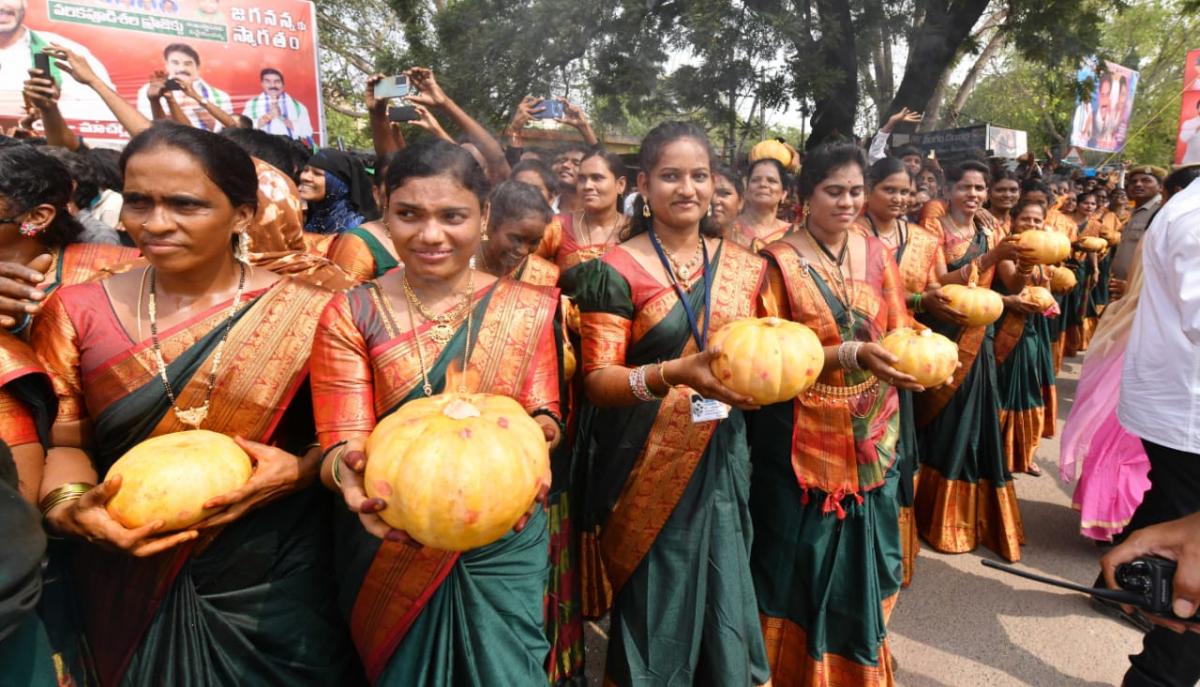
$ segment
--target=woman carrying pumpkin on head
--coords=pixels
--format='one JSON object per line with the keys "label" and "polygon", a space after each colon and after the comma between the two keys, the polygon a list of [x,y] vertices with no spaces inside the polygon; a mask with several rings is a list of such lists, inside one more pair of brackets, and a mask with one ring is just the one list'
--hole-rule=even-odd
{"label": "woman carrying pumpkin on head", "polygon": [[[944,320],[935,312],[919,318],[932,329],[958,342],[961,365],[950,384],[918,394],[915,405],[921,463],[915,504],[918,532],[936,550],[954,553],[972,551],[981,541],[1008,560],[1017,560],[1024,534],[1011,477],[1006,465],[1001,434],[991,325],[964,326],[961,320]],[[926,228],[939,238],[946,262],[940,284],[974,284],[974,289],[989,290],[998,265],[1004,261],[1014,262],[1024,254],[1020,244],[996,230],[978,215],[987,196],[989,170],[982,162],[965,161],[948,172],[948,214],[927,223]],[[1013,289],[1025,285],[1020,278],[1012,285]],[[961,504],[976,504],[965,509]]]}
{"label": "woman carrying pumpkin on head", "polygon": [[365,441],[379,421],[412,401],[442,393],[487,393],[513,397],[538,422],[551,444],[559,439],[559,365],[555,333],[558,291],[497,278],[475,269],[489,184],[483,171],[468,152],[446,141],[422,142],[401,151],[387,169],[385,219],[404,267],[335,297],[321,317],[312,355],[313,393],[319,437],[325,453],[321,479],[346,500],[335,516],[337,597],[369,679],[375,684],[407,686],[457,684],[535,685],[547,680],[543,601],[549,572],[547,524],[543,508],[536,503],[526,525],[495,542],[459,553],[416,545],[405,533],[390,528],[378,514],[387,503],[365,495],[362,472],[369,461],[388,459],[364,456]]}
{"label": "woman carrying pumpkin on head", "polygon": [[[1057,314],[1057,305],[1051,296],[1044,302],[1024,290],[1026,285],[1043,289],[1040,295],[1049,296],[1049,268],[1020,262],[1002,261],[997,268],[996,289],[1004,298],[1005,313],[995,326],[994,352],[997,365],[997,386],[1000,402],[1000,426],[1007,468],[1010,473],[1024,473],[1037,476],[1042,472],[1034,461],[1036,450],[1045,433],[1045,423],[1054,421],[1054,413],[1047,409],[1057,401],[1050,323]],[[1044,226],[1045,209],[1038,203],[1027,200],[1018,203],[1011,212],[1013,236],[1028,231],[1041,231]],[[1049,305],[1054,312],[1047,312]]]}
{"label": "woman carrying pumpkin on head", "polygon": [[[87,646],[102,684],[354,683],[357,675],[349,640],[329,595],[328,498],[314,487],[320,456],[304,387],[313,333],[329,292],[248,265],[246,233],[255,214],[257,181],[251,158],[229,139],[195,128],[162,123],[134,137],[121,156],[124,179],[122,222],[145,255],[149,265],[99,281],[64,287],[50,298],[33,327],[32,343],[53,380],[60,401],[40,493],[46,520],[53,533],[75,540],[71,560]],[[197,427],[236,437],[257,465],[245,486],[206,502],[215,513],[185,531],[162,532],[162,521],[128,529],[111,516],[105,506],[123,488],[121,475],[98,480],[118,458],[143,440]],[[68,668],[77,668],[69,645],[58,645]]]}
{"label": "woman carrying pumpkin on head", "polygon": [[650,683],[760,685],[769,679],[750,575],[749,463],[743,410],[750,400],[725,388],[709,369],[717,352],[707,347],[709,336],[727,322],[752,316],[766,268],[761,258],[715,237],[706,219],[714,189],[712,169],[716,157],[705,134],[692,124],[669,122],[656,126],[641,143],[637,201],[631,227],[619,246],[575,271],[569,287],[580,309],[584,387],[593,407],[582,409],[577,448],[592,465],[590,489],[581,495],[586,526],[599,525],[599,549],[612,586],[613,601],[606,671],[608,682],[623,687]]}
{"label": "woman carrying pumpkin on head", "polygon": [[787,201],[791,178],[783,164],[770,156],[751,162],[746,187],[744,210],[729,232],[728,238],[739,245],[754,252],[786,235],[791,228],[791,223],[778,218],[779,208]]}
{"label": "woman carrying pumpkin on head", "polygon": [[852,229],[865,201],[865,156],[856,146],[832,144],[810,150],[801,172],[800,189],[810,211],[803,227],[767,248],[769,286],[763,294],[762,314],[798,321],[815,331],[823,348],[825,367],[816,385],[794,400],[765,407],[754,415],[750,438],[752,455],[751,510],[755,531],[752,567],[774,686],[823,684],[839,675],[838,684],[873,686],[893,684],[885,626],[901,582],[897,449],[901,420],[897,388],[921,390],[914,378],[891,367],[897,360],[877,343],[887,332],[910,323],[898,269],[885,242]]}

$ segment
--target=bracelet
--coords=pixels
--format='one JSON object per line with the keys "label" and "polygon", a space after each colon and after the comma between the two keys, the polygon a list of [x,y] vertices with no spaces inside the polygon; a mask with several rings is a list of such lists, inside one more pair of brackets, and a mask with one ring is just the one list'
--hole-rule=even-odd
{"label": "bracelet", "polygon": [[863,369],[857,358],[859,352],[863,344],[862,342],[853,341],[840,344],[838,350],[838,356],[839,362],[844,369],[854,371],[859,371]]}
{"label": "bracelet", "polygon": [[342,483],[340,471],[342,452],[339,451],[337,455],[333,457],[334,462],[331,468],[331,478],[333,483],[338,487],[339,491],[342,487]]}
{"label": "bracelet", "polygon": [[645,402],[651,402],[659,399],[649,390],[645,379],[647,366],[645,365],[632,369],[629,375],[629,385],[634,396],[639,400]]}
{"label": "bracelet", "polygon": [[69,501],[78,500],[96,485],[82,482],[73,482],[64,484],[50,491],[39,503],[39,509],[43,517],[58,506]]}
{"label": "bracelet", "polygon": [[[673,386],[666,380],[664,371],[665,363],[659,362],[657,365],[659,377],[661,382],[668,393]],[[664,392],[664,396],[666,395]]]}
{"label": "bracelet", "polygon": [[924,313],[923,298],[925,294],[919,293],[913,293],[913,309],[914,313],[919,314]]}

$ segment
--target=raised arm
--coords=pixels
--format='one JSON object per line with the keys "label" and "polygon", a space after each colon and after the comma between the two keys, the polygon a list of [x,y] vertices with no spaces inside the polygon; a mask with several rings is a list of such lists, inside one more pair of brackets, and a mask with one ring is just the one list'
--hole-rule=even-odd
{"label": "raised arm", "polygon": [[386,155],[404,148],[406,144],[398,126],[392,126],[388,119],[388,99],[377,99],[374,94],[375,85],[385,77],[381,74],[375,74],[367,79],[364,97],[364,102],[368,115],[370,130],[373,144],[377,158],[382,158]]}
{"label": "raised arm", "polygon": [[86,60],[60,45],[52,44],[43,50],[57,60],[57,66],[81,84],[88,86],[96,92],[114,114],[121,125],[133,136],[151,127],[151,121],[139,112],[136,107],[125,100],[114,90],[98,78]]}
{"label": "raised arm", "polygon": [[[191,98],[201,105],[211,116],[225,128],[238,128],[239,124],[235,117],[213,103],[203,98],[195,89],[191,82],[184,80],[178,81],[182,87],[184,94]],[[185,114],[184,119],[184,123],[190,123]],[[173,97],[168,100],[173,103],[175,99]],[[172,107],[172,114],[174,115],[176,109]]]}
{"label": "raised arm", "polygon": [[77,135],[68,127],[58,107],[59,89],[52,79],[44,75],[38,70],[30,69],[30,79],[25,82],[23,94],[27,102],[40,111],[44,129],[44,134],[49,145],[62,147],[75,152],[80,148],[81,142]]}
{"label": "raised arm", "polygon": [[418,93],[407,97],[410,102],[428,107],[438,107],[444,110],[455,122],[463,132],[480,151],[487,163],[489,178],[494,184],[507,179],[511,171],[500,144],[490,132],[459,107],[441,88],[431,69],[420,67],[414,67],[405,72],[413,86],[417,89]]}

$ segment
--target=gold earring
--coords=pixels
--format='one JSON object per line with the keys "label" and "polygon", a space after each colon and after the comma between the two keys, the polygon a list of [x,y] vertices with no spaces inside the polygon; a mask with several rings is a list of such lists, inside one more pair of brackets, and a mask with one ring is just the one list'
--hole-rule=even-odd
{"label": "gold earring", "polygon": [[648,219],[652,216],[650,207],[649,207],[648,203],[644,201],[642,213],[643,217]]}
{"label": "gold earring", "polygon": [[481,230],[481,242],[485,242],[489,241],[489,236],[486,225],[484,225]]}

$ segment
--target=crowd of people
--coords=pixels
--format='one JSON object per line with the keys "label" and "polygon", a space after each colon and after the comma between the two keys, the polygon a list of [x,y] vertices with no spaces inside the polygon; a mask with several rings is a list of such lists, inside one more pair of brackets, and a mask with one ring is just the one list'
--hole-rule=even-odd
{"label": "crowd of people", "polygon": [[[1056,432],[1057,379],[1064,357],[1089,352],[1063,449],[1062,476],[1075,479],[1084,535],[1100,540],[1188,514],[1196,467],[1167,468],[1115,419],[1124,350],[1144,280],[1139,248],[1158,209],[1174,194],[1195,196],[1197,170],[1135,165],[1106,177],[971,154],[947,165],[914,148],[888,148],[887,132],[914,113],[900,112],[870,147],[835,140],[786,159],[722,160],[697,125],[664,121],[644,136],[635,160],[606,151],[580,107],[565,101],[560,120],[582,140],[549,150],[526,145],[526,125],[548,104],[527,97],[499,137],[463,111],[424,67],[407,70],[422,137],[408,142],[369,82],[365,99],[375,151],[365,156],[328,148],[309,152],[289,137],[245,128],[215,107],[213,126],[198,127],[160,90],[148,116],[115,94],[68,47],[46,46],[58,69],[98,93],[133,138],[118,156],[91,147],[62,123],[56,83],[33,70],[23,93],[44,124],[45,138],[0,140],[0,477],[4,476],[0,668],[23,684],[584,684],[584,620],[608,616],[607,685],[890,685],[895,681],[886,628],[903,586],[916,583],[919,543],[950,554],[988,548],[1007,561],[1019,560],[1024,533],[1014,475],[1037,475],[1038,442]],[[552,457],[544,497],[499,541],[460,554],[423,546],[379,517],[387,502],[364,489],[365,441],[379,421],[414,399],[461,390],[516,398],[542,429]],[[247,485],[206,504],[215,514],[183,531],[124,527],[105,510],[122,480],[101,478],[123,453],[149,438],[198,427],[235,437],[256,465]],[[814,386],[796,399],[759,408],[713,375],[711,336],[727,322],[770,316],[804,324],[820,338],[825,366]],[[900,327],[934,330],[956,342],[959,364],[950,378],[927,389],[901,370],[880,339]],[[1126,685],[1182,685],[1200,678],[1196,638],[1155,627]],[[963,284],[1000,293],[1005,315],[993,325],[972,326],[942,287]],[[1123,556],[1185,545],[1187,523],[1139,536],[1109,556],[1108,575]],[[1019,236],[1028,230],[1063,233],[1073,246],[1062,265],[1041,266]],[[1147,486],[1176,507],[1138,510]],[[1032,301],[1026,286],[1050,288],[1055,304]]]}

